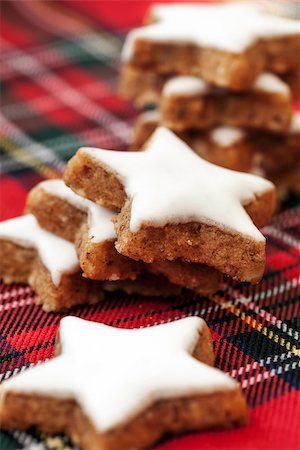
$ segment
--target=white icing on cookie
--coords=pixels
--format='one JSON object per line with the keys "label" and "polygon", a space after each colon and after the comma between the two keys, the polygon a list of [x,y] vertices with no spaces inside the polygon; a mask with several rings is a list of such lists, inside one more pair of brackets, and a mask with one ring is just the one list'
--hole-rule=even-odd
{"label": "white icing on cookie", "polygon": [[[202,78],[193,76],[176,76],[168,80],[165,84],[162,91],[162,95],[166,97],[173,96],[183,96],[228,95],[228,91],[224,89],[215,87],[209,83],[205,82]],[[280,94],[289,97],[291,94],[289,86],[277,76],[268,72],[264,72],[258,76],[253,84],[251,89],[255,91],[261,91],[267,94]]]}
{"label": "white icing on cookie", "polygon": [[70,274],[79,271],[79,264],[74,245],[67,241],[41,228],[33,215],[29,214],[15,218],[0,223],[0,238],[11,241],[23,247],[32,248],[36,249],[44,265],[49,271],[51,275],[53,283],[58,287],[62,274]]}
{"label": "white icing on cookie", "polygon": [[235,53],[241,53],[262,39],[282,37],[299,34],[299,21],[274,16],[264,12],[257,6],[250,4],[229,3],[229,4],[200,5],[190,4],[160,5],[154,6],[151,11],[153,16],[158,22],[131,31],[128,35],[123,49],[122,56],[124,60],[130,60],[133,54],[136,40],[143,39],[159,42],[171,42],[190,43],[204,47],[209,47]]}
{"label": "white icing on cookie", "polygon": [[159,400],[226,391],[237,388],[237,383],[221,371],[203,364],[191,356],[199,339],[199,332],[205,323],[199,317],[190,317],[173,322],[148,328],[131,330],[115,328],[69,316],[62,319],[60,325],[61,355],[43,364],[27,370],[3,383],[3,392],[17,392],[51,396],[61,398],[71,398],[76,400],[98,430],[103,432],[129,421]]}
{"label": "white icing on cookie", "polygon": [[88,231],[91,238],[91,242],[96,243],[108,240],[116,239],[116,235],[112,221],[114,213],[108,209],[102,207],[76,194],[61,180],[47,180],[39,184],[39,187],[48,193],[58,197],[66,201],[72,205],[88,214]]}
{"label": "white icing on cookie", "polygon": [[258,76],[253,85],[253,90],[258,91],[262,91],[265,93],[280,94],[286,96],[290,96],[291,92],[289,86],[277,76],[271,73],[265,72]]}
{"label": "white icing on cookie", "polygon": [[292,117],[291,124],[289,130],[290,134],[299,134],[300,132],[300,112],[297,111],[296,113],[295,111]]}
{"label": "white icing on cookie", "polygon": [[243,129],[235,127],[227,126],[221,126],[214,128],[210,131],[209,136],[214,142],[223,147],[227,147],[232,145],[244,139],[245,135],[245,131]]}
{"label": "white icing on cookie", "polygon": [[142,122],[147,123],[155,122],[159,122],[161,117],[160,114],[159,110],[154,109],[154,110],[145,111],[139,115],[139,118]]}
{"label": "white icing on cookie", "polygon": [[[212,128],[208,131],[208,135],[210,139],[220,146],[227,147],[232,145],[242,140],[246,137],[246,133],[244,129],[236,127],[228,126],[219,126]],[[139,119],[141,121],[144,123],[150,123],[155,122],[158,127],[160,119],[160,114],[158,110],[150,110],[152,111],[147,111],[140,114]],[[199,132],[198,135],[198,140],[203,138],[203,133]]]}
{"label": "white icing on cookie", "polygon": [[211,89],[211,85],[204,81],[202,78],[193,76],[179,76],[169,79],[165,84],[163,88],[162,94],[165,96],[179,96],[184,95],[182,96],[204,95],[209,93]]}
{"label": "white icing on cookie", "polygon": [[121,152],[89,148],[84,148],[80,150],[117,173],[127,194],[132,200],[130,227],[132,232],[136,232],[144,224],[150,224],[156,226],[163,226],[169,223],[187,223],[193,221],[197,221],[215,225],[221,228],[241,233],[261,242],[264,238],[245,211],[242,205],[246,205],[255,199],[256,195],[260,195],[273,188],[273,184],[266,180],[250,175],[225,169],[207,162],[192,151],[187,145],[168,129],[160,127],[155,130],[148,142],[147,148],[142,152]]}

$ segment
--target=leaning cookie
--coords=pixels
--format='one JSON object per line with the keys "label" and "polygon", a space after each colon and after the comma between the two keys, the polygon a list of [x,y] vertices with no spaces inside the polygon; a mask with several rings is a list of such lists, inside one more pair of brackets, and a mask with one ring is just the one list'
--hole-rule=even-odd
{"label": "leaning cookie", "polygon": [[262,227],[270,220],[275,208],[276,198],[274,186],[264,179],[248,174],[228,170],[209,163],[198,156],[182,141],[169,130],[161,127],[155,131],[143,152],[119,152],[88,148],[80,149],[69,162],[64,176],[65,182],[75,191],[100,204],[121,211],[115,220],[117,235],[116,248],[121,254],[150,263],[154,261],[171,260],[181,258],[188,261],[206,264],[230,276],[244,281],[257,282],[263,274],[265,263],[265,239],[256,227]]}
{"label": "leaning cookie", "polygon": [[288,129],[291,120],[293,108],[293,99],[288,85],[271,73],[263,73],[257,78],[249,91],[240,93],[229,92],[215,88],[195,76],[181,76],[170,79],[165,85],[162,91],[160,107],[161,119],[161,124],[177,132],[186,130],[201,129],[219,124],[280,132]]}
{"label": "leaning cookie", "polygon": [[29,214],[0,223],[0,248],[1,252],[0,267],[0,278],[6,283],[29,283],[37,294],[35,302],[42,305],[45,311],[59,311],[69,308],[74,305],[85,303],[95,303],[103,299],[101,283],[93,282],[82,277],[74,245],[67,241],[39,227],[34,216]]}
{"label": "leaning cookie", "polygon": [[176,5],[156,5],[151,8],[148,17],[149,25],[141,28],[135,29],[128,34],[123,50],[123,63],[162,74],[189,74],[203,77],[208,82],[229,89],[240,91],[249,89],[257,76],[264,71],[279,73],[285,73],[299,67],[299,62],[295,56],[298,52],[300,35],[297,21],[273,16],[264,12],[257,5],[230,3],[229,4],[209,5],[182,4]]}
{"label": "leaning cookie", "polygon": [[168,76],[142,70],[125,65],[122,69],[120,81],[120,92],[123,97],[133,101],[136,107],[142,107],[148,105],[160,107],[161,115],[161,124],[177,132],[194,129],[202,130],[205,128],[221,124],[256,129],[282,131],[288,128],[291,118],[293,106],[293,99],[289,85],[274,74],[266,73],[259,75],[248,91],[238,93],[215,87],[196,76]]}
{"label": "leaning cookie", "polygon": [[115,328],[73,317],[67,317],[61,320],[57,348],[58,356],[48,362],[27,370],[4,382],[1,389],[0,418],[2,427],[9,430],[24,429],[34,426],[45,432],[69,434],[75,445],[85,450],[142,449],[151,446],[166,434],[213,428],[227,428],[247,423],[247,406],[238,384],[231,377],[206,364],[213,364],[213,354],[210,333],[204,321],[197,317],[190,317],[170,323],[143,329],[130,330]]}
{"label": "leaning cookie", "polygon": [[[141,261],[136,261],[121,255],[115,248],[116,235],[112,221],[114,213],[76,194],[61,180],[48,180],[38,184],[29,194],[27,201],[27,210],[35,215],[41,227],[75,243],[80,265],[85,277],[97,280],[134,280],[142,272],[151,272],[153,283],[156,277],[161,275],[171,283],[174,291],[174,285],[188,288],[204,295],[212,294],[219,289],[222,278],[221,274],[214,269],[198,263],[191,263],[179,260],[175,261],[163,261],[158,263],[146,264]],[[138,286],[134,283],[125,282],[116,284],[120,286],[125,286],[127,290],[134,290]],[[143,291],[148,290],[144,285]]]}
{"label": "leaning cookie", "polygon": [[[256,143],[253,134],[244,129],[230,126],[219,126],[206,130],[176,132],[176,135],[189,145],[199,156],[212,163],[230,169],[245,172],[250,171],[253,167],[253,163],[256,147]],[[137,151],[141,150],[154,131],[160,125],[161,117],[157,110],[151,110],[140,114],[133,128],[130,148]]]}
{"label": "leaning cookie", "polygon": [[111,281],[103,282],[91,280],[83,277],[80,268],[74,245],[67,241],[41,228],[31,214],[23,216],[0,223],[0,249],[2,257],[0,261],[0,278],[6,283],[18,283],[29,284],[36,292],[35,303],[43,306],[44,311],[62,311],[79,304],[93,304],[104,299],[103,291],[108,292],[121,290],[129,294],[135,294],[154,297],[167,297],[181,294],[185,281],[184,275],[188,276],[189,286],[194,287],[194,291],[199,292],[199,281],[202,287],[201,294],[209,294],[217,291],[220,286],[220,274],[206,266],[196,272],[192,267],[181,270],[174,268],[171,274],[166,270],[159,270],[154,267],[151,272],[140,269],[135,280],[128,279],[121,283]]}
{"label": "leaning cookie", "polygon": [[28,195],[26,209],[36,217],[40,226],[57,235],[74,243],[77,251],[80,265],[85,277],[96,280],[134,280],[141,270],[140,264],[123,256],[116,251],[114,245],[116,237],[112,219],[115,213],[96,204],[76,194],[66,186],[62,180],[49,180],[40,183],[32,189]]}

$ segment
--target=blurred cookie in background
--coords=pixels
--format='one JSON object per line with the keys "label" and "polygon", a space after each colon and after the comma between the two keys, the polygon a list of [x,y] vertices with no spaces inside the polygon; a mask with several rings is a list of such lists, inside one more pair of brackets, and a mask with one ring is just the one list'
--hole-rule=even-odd
{"label": "blurred cookie in background", "polygon": [[258,3],[261,3],[266,11],[273,14],[291,18],[296,19],[300,19],[300,4],[298,0],[262,0],[262,1]]}

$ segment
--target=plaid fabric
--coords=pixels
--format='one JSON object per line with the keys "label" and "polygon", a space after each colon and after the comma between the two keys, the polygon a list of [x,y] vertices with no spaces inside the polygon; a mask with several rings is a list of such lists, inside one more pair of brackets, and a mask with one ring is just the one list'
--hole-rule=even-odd
{"label": "plaid fabric", "polygon": [[[82,145],[121,149],[126,148],[132,123],[135,114],[132,108],[116,95],[119,53],[126,25],[132,26],[129,3],[119,16],[115,11],[120,1],[109,6],[107,2],[15,2],[2,3],[1,43],[2,111],[0,120],[2,172],[1,187],[1,220],[22,214],[26,194],[30,188],[43,179],[56,177],[61,174],[68,158]],[[245,392],[250,408],[250,424],[246,427],[230,431],[205,432],[169,439],[159,445],[159,449],[299,449],[300,385],[299,305],[300,251],[300,199],[294,197],[264,231],[268,239],[267,254],[267,271],[262,282],[256,286],[231,282],[211,298],[203,298],[187,292],[182,296],[166,300],[144,299],[119,293],[108,294],[105,301],[96,305],[73,308],[69,314],[119,327],[136,327],[153,325],[191,315],[201,315],[208,323],[213,334],[217,366],[238,380]],[[6,379],[21,370],[51,358],[53,354],[55,336],[62,314],[47,314],[34,304],[34,294],[28,286],[13,285],[8,287],[2,284],[0,288],[0,323],[1,379]],[[35,430],[26,432],[0,433],[0,449],[68,449],[73,447],[65,436],[49,437]],[[115,29],[117,15],[121,29]]]}

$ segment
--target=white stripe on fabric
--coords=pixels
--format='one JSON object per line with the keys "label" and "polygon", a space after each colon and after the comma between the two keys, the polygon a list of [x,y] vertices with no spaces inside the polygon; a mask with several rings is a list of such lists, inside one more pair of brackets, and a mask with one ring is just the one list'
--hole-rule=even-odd
{"label": "white stripe on fabric", "polygon": [[[32,155],[44,163],[56,168],[61,172],[63,172],[65,166],[65,162],[58,158],[52,150],[43,144],[36,141],[31,138],[16,125],[9,121],[0,111],[0,124],[1,132],[14,141],[17,145],[26,150]],[[2,171],[6,168],[2,167]]]}
{"label": "white stripe on fabric", "polygon": [[300,240],[296,239],[286,232],[282,231],[274,226],[270,225],[269,226],[265,226],[262,231],[263,231],[264,235],[271,236],[299,250],[300,250]]}
{"label": "white stripe on fabric", "polygon": [[[74,110],[79,114],[100,125],[111,132],[115,137],[124,143],[128,141],[131,131],[125,122],[123,122],[103,108],[90,100],[78,90],[74,88],[58,76],[47,69],[36,59],[22,50],[18,50],[17,53],[23,56],[22,65],[17,58],[9,61],[9,63],[14,69],[31,78],[49,92],[61,102]],[[34,75],[33,68],[45,72],[41,77]],[[15,49],[13,45],[10,46]]]}

